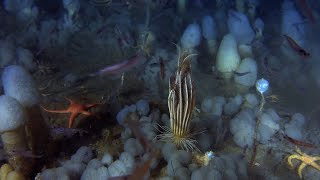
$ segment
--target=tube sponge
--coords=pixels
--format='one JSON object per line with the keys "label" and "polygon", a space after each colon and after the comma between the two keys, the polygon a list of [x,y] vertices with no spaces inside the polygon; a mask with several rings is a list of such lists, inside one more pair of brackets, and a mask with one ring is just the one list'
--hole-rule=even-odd
{"label": "tube sponge", "polygon": [[40,99],[39,93],[31,75],[22,67],[17,65],[12,65],[7,67],[6,67],[3,72],[2,79],[4,90],[5,95],[11,96],[12,97],[19,101],[24,107],[30,107],[39,103]]}

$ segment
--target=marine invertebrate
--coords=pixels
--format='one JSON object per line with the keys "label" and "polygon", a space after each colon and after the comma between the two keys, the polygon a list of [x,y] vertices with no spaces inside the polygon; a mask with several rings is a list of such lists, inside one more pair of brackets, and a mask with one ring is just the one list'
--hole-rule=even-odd
{"label": "marine invertebrate", "polygon": [[199,154],[201,153],[195,153],[193,156],[193,161],[197,162],[195,163],[201,166],[207,166],[209,163],[215,156],[214,152],[210,151],[207,151],[207,152],[203,154],[204,153]]}
{"label": "marine invertebrate", "polygon": [[72,100],[66,97],[65,97],[70,103],[69,107],[67,109],[63,110],[49,110],[43,107],[42,107],[45,111],[49,112],[58,113],[71,113],[71,115],[69,119],[69,126],[67,127],[71,128],[74,121],[74,120],[78,114],[83,114],[88,116],[92,115],[92,113],[86,110],[88,110],[88,109],[97,105],[98,105],[98,103],[92,104],[81,104],[73,102]]}
{"label": "marine invertebrate", "polygon": [[292,167],[293,169],[293,165],[292,160],[295,159],[302,161],[297,171],[300,178],[302,178],[302,171],[307,165],[311,166],[320,171],[320,165],[316,163],[316,161],[320,161],[320,156],[311,156],[304,153],[298,148],[296,148],[297,155],[296,153],[291,154],[287,159],[287,162],[291,169]]}
{"label": "marine invertebrate", "polygon": [[190,131],[190,125],[192,113],[194,109],[195,105],[195,91],[193,83],[191,76],[191,72],[190,57],[195,54],[190,54],[188,55],[184,53],[181,56],[179,52],[178,69],[175,75],[171,77],[169,84],[169,88],[168,105],[170,117],[170,128],[164,127],[160,127],[165,131],[158,135],[159,139],[167,141],[168,140],[173,142],[176,146],[181,147],[186,150],[197,150],[199,149],[195,146],[196,140],[192,139],[192,135],[193,135]]}

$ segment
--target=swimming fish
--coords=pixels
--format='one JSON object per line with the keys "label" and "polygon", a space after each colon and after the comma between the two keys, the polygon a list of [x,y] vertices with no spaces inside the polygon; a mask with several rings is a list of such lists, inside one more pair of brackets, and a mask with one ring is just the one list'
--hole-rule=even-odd
{"label": "swimming fish", "polygon": [[300,56],[305,57],[309,57],[310,55],[310,53],[309,53],[302,48],[296,41],[289,36],[287,35],[283,35],[287,41],[290,47],[300,55]]}
{"label": "swimming fish", "polygon": [[139,61],[141,56],[136,55],[132,57],[117,64],[107,66],[101,69],[96,72],[89,74],[90,77],[93,77],[98,75],[102,75],[111,74],[113,75],[121,73],[128,70],[129,69],[134,66],[138,64]]}

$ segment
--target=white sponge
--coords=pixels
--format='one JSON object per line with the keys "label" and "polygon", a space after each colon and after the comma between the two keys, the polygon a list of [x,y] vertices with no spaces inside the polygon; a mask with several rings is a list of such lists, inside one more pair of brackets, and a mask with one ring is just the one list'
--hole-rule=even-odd
{"label": "white sponge", "polygon": [[17,128],[25,123],[27,117],[23,107],[22,106],[17,100],[11,97],[5,95],[1,95],[3,96],[0,96],[0,132],[2,132],[16,129]]}
{"label": "white sponge", "polygon": [[250,24],[249,20],[245,14],[236,11],[230,10],[229,12],[228,21],[228,23],[227,21],[229,31],[236,39],[239,44],[249,44],[254,40],[255,36],[255,34]]}
{"label": "white sponge", "polygon": [[195,23],[188,25],[188,26],[185,30],[181,39],[181,44],[183,49],[192,49],[200,45],[201,39],[201,31],[200,26],[196,23]]}
{"label": "white sponge", "polygon": [[229,34],[228,34],[224,36],[220,44],[217,55],[216,66],[218,71],[222,73],[230,73],[230,74],[225,74],[226,78],[230,78],[233,71],[235,71],[240,63],[240,56],[238,52],[237,44],[236,40],[233,35]]}
{"label": "white sponge", "polygon": [[38,90],[34,81],[32,77],[23,67],[15,65],[11,65],[11,66],[6,67],[3,72],[2,79],[4,90],[5,95],[11,96],[12,97],[19,101],[24,107],[30,107],[39,103],[40,99],[40,94],[39,96]]}
{"label": "white sponge", "polygon": [[255,118],[253,111],[250,109],[244,109],[239,113],[237,114],[235,118],[233,118],[230,122],[230,130],[233,135],[233,139],[236,144],[242,148],[247,146],[250,147],[253,145],[254,135],[255,121],[254,117]]}
{"label": "white sponge", "polygon": [[242,60],[239,66],[236,71],[236,72],[240,74],[235,74],[234,79],[234,81],[238,84],[248,87],[251,87],[256,84],[255,83],[257,79],[257,65],[255,61],[251,58],[246,58]]}

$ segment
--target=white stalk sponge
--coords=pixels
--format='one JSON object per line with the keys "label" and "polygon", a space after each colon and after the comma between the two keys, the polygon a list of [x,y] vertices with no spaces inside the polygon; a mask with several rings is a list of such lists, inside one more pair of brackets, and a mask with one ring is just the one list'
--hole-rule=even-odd
{"label": "white stalk sponge", "polygon": [[4,94],[12,97],[19,101],[24,107],[30,107],[39,103],[40,99],[40,96],[36,85],[32,77],[23,67],[16,65],[12,65],[7,67],[6,67],[3,72],[2,79],[4,90]]}
{"label": "white stalk sponge", "polygon": [[218,50],[217,57],[216,66],[218,71],[222,73],[230,73],[229,75],[231,78],[231,73],[236,70],[240,62],[240,57],[238,53],[237,43],[235,39],[232,34],[228,34],[224,36],[221,42]]}
{"label": "white stalk sponge", "polygon": [[23,107],[22,106],[17,100],[11,97],[5,95],[1,95],[3,96],[0,96],[0,115],[1,113],[0,120],[0,132],[8,131],[13,130],[19,127],[25,123],[27,117]]}

